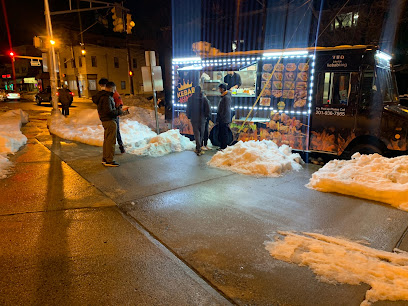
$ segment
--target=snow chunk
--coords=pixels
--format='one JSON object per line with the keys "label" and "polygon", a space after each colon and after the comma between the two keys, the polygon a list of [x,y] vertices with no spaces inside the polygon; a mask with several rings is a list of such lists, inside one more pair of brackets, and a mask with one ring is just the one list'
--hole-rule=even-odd
{"label": "snow chunk", "polygon": [[371,305],[371,303],[382,300],[408,300],[408,289],[407,285],[408,279],[408,253],[404,252],[394,253],[377,250],[346,239],[336,238],[313,233],[306,233],[298,234],[287,232],[280,232],[283,238],[277,237],[275,241],[269,242],[265,242],[266,250],[275,258],[286,262],[298,264],[300,266],[308,266],[314,273],[318,275],[320,280],[329,283],[344,283],[354,285],[365,283],[371,286],[371,289],[366,292],[366,298],[360,305]]}
{"label": "snow chunk", "polygon": [[386,203],[403,210],[408,211],[408,156],[403,156],[392,158],[387,158],[377,154],[363,155],[357,153],[353,155],[351,160],[335,160],[331,161],[314,173],[307,186],[309,188],[324,192],[334,192]]}
{"label": "snow chunk", "polygon": [[186,150],[192,150],[195,148],[195,144],[186,137],[180,134],[179,130],[171,130],[160,134],[150,139],[146,146],[130,148],[128,151],[131,154],[142,155],[146,155],[156,157],[165,155],[174,152],[180,152]]}
{"label": "snow chunk", "polygon": [[[171,130],[159,135],[152,131],[150,127],[139,122],[141,121],[150,125],[155,126],[155,121],[154,112],[144,109],[136,107],[131,107],[129,115],[120,118],[120,128],[122,139],[128,153],[137,155],[162,156],[168,153],[194,149],[194,145],[188,138],[181,135],[178,130]],[[91,145],[98,146],[103,146],[103,140],[104,130],[98,115],[97,110],[91,110],[87,109],[76,113],[66,118],[59,113],[52,116],[49,121],[49,128],[50,132],[62,138],[80,142]]]}
{"label": "snow chunk", "polygon": [[216,153],[208,163],[211,166],[220,168],[243,174],[274,177],[279,176],[288,171],[294,170],[299,171],[302,167],[301,165],[303,162],[299,154],[293,153],[290,147],[286,145],[279,147],[272,141],[268,140],[256,141],[253,140],[245,142],[239,141],[236,145],[227,147],[225,150]]}
{"label": "snow chunk", "polygon": [[8,111],[0,115],[0,178],[4,178],[9,174],[9,169],[12,164],[7,158],[7,154],[11,154],[17,152],[22,146],[26,144],[27,140],[26,136],[21,133],[20,129],[22,125],[28,122],[28,114],[20,109]]}

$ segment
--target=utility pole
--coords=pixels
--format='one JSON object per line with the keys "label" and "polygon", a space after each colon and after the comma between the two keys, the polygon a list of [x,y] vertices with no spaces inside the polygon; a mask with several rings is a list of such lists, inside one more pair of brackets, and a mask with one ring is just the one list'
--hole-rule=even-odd
{"label": "utility pole", "polygon": [[127,35],[126,38],[126,46],[127,48],[128,70],[131,94],[134,95],[134,91],[133,76],[133,70],[131,54],[129,45]]}
{"label": "utility pole", "polygon": [[1,0],[4,19],[7,31],[8,38],[10,51],[9,50],[10,53],[9,54],[11,58],[12,69],[13,83],[13,90],[15,90],[16,79],[15,68],[15,55],[13,50],[12,45],[10,30],[8,21],[8,17],[6,8],[5,4],[5,0]]}
{"label": "utility pole", "polygon": [[56,113],[59,112],[58,103],[58,98],[56,94],[56,89],[57,85],[56,83],[57,79],[56,70],[56,59],[54,46],[55,42],[53,36],[52,26],[51,21],[49,6],[48,0],[44,0],[45,14],[47,33],[49,41],[50,46],[49,51],[50,67],[49,72],[50,70],[50,79],[51,93],[52,107],[53,105],[52,113]]}

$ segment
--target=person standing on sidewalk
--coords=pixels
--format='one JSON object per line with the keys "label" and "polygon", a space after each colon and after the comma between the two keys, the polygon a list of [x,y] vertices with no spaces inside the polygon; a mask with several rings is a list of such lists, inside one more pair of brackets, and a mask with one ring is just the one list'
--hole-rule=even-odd
{"label": "person standing on sidewalk", "polygon": [[206,119],[210,114],[209,100],[202,94],[200,86],[196,86],[195,91],[193,95],[189,101],[186,112],[187,116],[190,120],[193,127],[193,131],[195,139],[196,144],[196,148],[195,153],[199,156],[205,153],[201,149],[204,134]]}
{"label": "person standing on sidewalk", "polygon": [[103,155],[102,164],[106,166],[116,167],[120,165],[117,162],[113,160],[115,151],[116,138],[117,128],[116,119],[118,115],[122,114],[122,111],[120,109],[116,109],[115,104],[113,97],[113,92],[115,85],[113,82],[108,82],[105,87],[100,86],[105,89],[100,91],[92,98],[94,103],[97,104],[97,108],[100,120],[101,120],[104,130]]}
{"label": "person standing on sidewalk", "polygon": [[226,148],[228,144],[228,137],[229,125],[231,122],[231,93],[227,89],[226,84],[219,84],[219,90],[221,94],[221,99],[218,106],[217,117],[216,121],[217,121],[219,127],[219,131],[218,138],[220,142],[220,146],[219,150],[222,150]]}
{"label": "person standing on sidewalk", "polygon": [[[120,151],[123,155],[125,152],[125,150],[121,136],[119,122],[119,115],[116,119],[117,127],[117,142],[119,146]],[[119,93],[117,91],[115,85],[113,97],[115,104],[116,109],[121,110],[122,110],[123,104],[123,102],[121,98]]]}
{"label": "person standing on sidewalk", "polygon": [[62,109],[62,115],[67,116],[69,115],[69,107],[71,103],[73,98],[70,91],[67,86],[64,83],[63,88],[62,88],[58,90],[58,96],[60,103],[61,101]]}
{"label": "person standing on sidewalk", "polygon": [[206,123],[205,124],[203,137],[202,146],[202,150],[206,151],[210,150],[208,146],[209,132],[209,126],[210,116],[212,114],[209,114],[209,115],[206,119]]}

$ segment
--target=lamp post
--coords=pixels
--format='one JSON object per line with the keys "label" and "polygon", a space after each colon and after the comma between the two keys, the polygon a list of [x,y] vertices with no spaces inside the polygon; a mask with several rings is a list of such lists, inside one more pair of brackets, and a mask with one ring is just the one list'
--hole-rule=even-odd
{"label": "lamp post", "polygon": [[44,0],[45,14],[46,25],[47,29],[47,33],[49,40],[50,45],[49,52],[50,68],[49,66],[50,77],[51,95],[52,107],[53,105],[52,113],[59,112],[58,103],[58,98],[56,94],[57,93],[56,89],[57,85],[56,60],[55,50],[54,47],[56,43],[53,37],[53,33],[52,28],[50,13],[48,0]]}

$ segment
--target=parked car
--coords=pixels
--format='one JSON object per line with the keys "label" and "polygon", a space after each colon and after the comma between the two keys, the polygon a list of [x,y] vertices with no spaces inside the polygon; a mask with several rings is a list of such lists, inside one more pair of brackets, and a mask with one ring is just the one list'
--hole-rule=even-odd
{"label": "parked car", "polygon": [[[37,105],[41,105],[44,102],[50,102],[51,104],[51,88],[47,87],[44,91],[38,93],[35,97],[35,98]],[[73,101],[74,93],[70,91],[70,93],[72,97],[70,104],[71,107]],[[58,91],[56,92],[57,96],[58,96]]]}
{"label": "parked car", "polygon": [[6,95],[5,100],[8,101],[20,101],[20,93],[13,91],[8,90],[7,92],[6,90]]}

